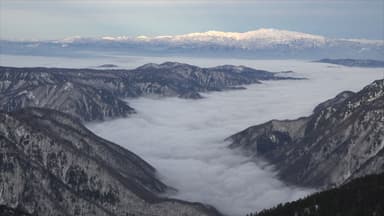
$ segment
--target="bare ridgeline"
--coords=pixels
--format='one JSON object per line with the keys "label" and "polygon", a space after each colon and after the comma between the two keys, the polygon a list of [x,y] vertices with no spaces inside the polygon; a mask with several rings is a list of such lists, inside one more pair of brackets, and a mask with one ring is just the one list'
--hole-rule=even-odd
{"label": "bare ridgeline", "polygon": [[[172,62],[160,64],[148,64],[133,70],[107,70],[40,68],[22,68],[0,67],[0,138],[1,200],[1,212],[7,212],[11,215],[25,214],[50,215],[187,215],[222,215],[212,206],[159,197],[159,194],[176,189],[166,185],[159,180],[153,167],[135,154],[97,136],[85,128],[81,121],[102,120],[106,118],[127,116],[135,111],[120,98],[146,96],[175,96],[194,99],[202,98],[199,92],[241,89],[242,85],[258,83],[262,80],[297,79],[293,77],[281,77],[274,73],[252,69],[247,67],[226,65],[212,68],[204,68]],[[242,149],[249,154],[262,157],[276,166],[282,180],[297,185],[323,187],[337,186],[361,176],[382,172],[384,168],[384,80],[378,80],[356,93],[344,92],[316,107],[312,115],[295,120],[280,121],[274,120],[258,126],[251,127],[228,138],[232,143],[229,147]]]}
{"label": "bare ridgeline", "polygon": [[132,70],[103,70],[81,69],[43,68],[22,68],[0,67],[0,92],[0,109],[8,112],[31,106],[49,108],[69,113],[85,121],[102,120],[106,118],[126,116],[135,111],[120,98],[146,96],[175,96],[194,99],[202,98],[199,92],[214,91],[243,88],[238,86],[247,84],[258,83],[263,80],[298,79],[290,77],[283,77],[267,71],[253,69],[248,67],[227,65],[210,68],[202,68],[191,65],[172,62],[166,62],[162,64],[147,64]]}

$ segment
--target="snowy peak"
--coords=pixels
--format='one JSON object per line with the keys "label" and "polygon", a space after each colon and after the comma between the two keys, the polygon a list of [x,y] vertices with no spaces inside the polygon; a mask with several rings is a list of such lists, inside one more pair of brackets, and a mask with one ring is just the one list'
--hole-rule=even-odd
{"label": "snowy peak", "polygon": [[265,28],[253,31],[243,32],[230,32],[216,31],[198,32],[186,34],[178,35],[169,35],[149,37],[149,36],[128,37],[124,36],[112,37],[102,37],[101,39],[105,41],[114,41],[125,42],[132,41],[153,43],[154,42],[160,42],[181,44],[188,43],[210,43],[226,45],[233,45],[248,46],[251,44],[241,44],[244,43],[266,43],[285,44],[297,41],[310,41],[315,42],[320,45],[325,43],[327,39],[322,36],[315,35],[298,32],[282,30],[272,29],[263,29]]}
{"label": "snowy peak", "polygon": [[235,41],[233,42],[250,41],[266,41],[278,43],[283,43],[304,40],[316,41],[319,43],[325,43],[328,41],[336,40],[371,44],[384,43],[384,41],[380,40],[354,39],[333,39],[318,35],[300,32],[267,28],[262,28],[256,30],[244,32],[228,32],[212,30],[204,32],[198,32],[176,35],[147,36],[143,35],[135,37],[123,36],[104,36],[100,38],[89,38],[76,36],[67,38],[55,42],[69,43],[89,41],[94,41],[98,40],[112,42],[130,42],[128,41],[145,42],[165,41],[172,42],[220,42]]}
{"label": "snowy peak", "polygon": [[[135,39],[144,41],[159,40],[171,40],[175,41],[186,40],[205,41],[214,40],[237,40],[235,41],[262,39],[268,40],[285,41],[295,40],[302,39],[320,40],[325,40],[326,38],[322,36],[304,33],[292,31],[274,29],[270,28],[263,28],[257,30],[245,32],[229,32],[217,31],[213,30],[205,32],[198,32],[179,35],[171,35],[153,36],[153,37],[142,35],[137,37],[117,36],[118,37],[106,36],[101,38],[102,40],[119,41],[123,41]],[[72,41],[81,38],[77,37],[73,37],[75,38],[70,38],[71,40],[66,39],[65,41]]]}
{"label": "snowy peak", "polygon": [[237,41],[252,40],[262,40],[285,41],[290,41],[300,39],[309,39],[323,41],[326,39],[322,36],[314,35],[303,33],[283,30],[271,29],[257,29],[259,30],[244,32],[245,33],[233,32],[210,31],[199,33],[193,33],[181,35],[171,36],[164,36],[154,37],[154,39],[160,39],[183,40],[208,41],[213,40],[233,40]]}

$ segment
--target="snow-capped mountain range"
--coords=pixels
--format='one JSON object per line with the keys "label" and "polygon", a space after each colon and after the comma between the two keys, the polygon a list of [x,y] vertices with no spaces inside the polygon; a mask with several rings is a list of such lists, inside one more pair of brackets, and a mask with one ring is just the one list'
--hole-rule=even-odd
{"label": "snow-capped mountain range", "polygon": [[194,33],[170,36],[142,36],[134,37],[120,36],[116,37],[106,36],[98,38],[77,37],[66,38],[62,40],[38,41],[9,41],[1,40],[0,45],[4,53],[15,52],[26,52],[32,54],[39,54],[49,51],[57,53],[80,51],[107,51],[120,52],[128,54],[133,53],[163,55],[171,55],[173,54],[191,56],[189,55],[244,57],[275,58],[325,58],[334,57],[343,58],[347,57],[354,58],[365,58],[384,59],[384,40],[350,39],[335,39],[322,36],[290,31],[273,29],[258,29],[258,30],[241,33],[233,32],[210,31],[199,33]]}
{"label": "snow-capped mountain range", "polygon": [[296,32],[282,30],[268,29],[258,29],[260,30],[245,32],[243,33],[233,32],[209,31],[200,33],[193,33],[181,35],[169,36],[157,36],[155,37],[139,36],[135,38],[123,37],[102,37],[103,40],[120,41],[135,40],[139,42],[141,41],[150,42],[160,42],[178,45],[192,43],[211,43],[226,46],[232,46],[247,49],[258,47],[268,47],[268,45],[277,44],[291,44],[292,42],[300,40],[307,41],[313,45],[320,45],[324,44],[326,40],[324,37],[320,36]]}

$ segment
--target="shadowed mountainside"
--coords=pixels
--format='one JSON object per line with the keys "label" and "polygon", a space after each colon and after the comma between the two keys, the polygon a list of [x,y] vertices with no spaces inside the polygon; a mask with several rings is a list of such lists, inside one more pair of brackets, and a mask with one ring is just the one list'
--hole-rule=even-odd
{"label": "shadowed mountainside", "polygon": [[316,107],[312,115],[294,120],[273,120],[263,124],[251,127],[226,139],[232,143],[229,148],[239,148],[252,155],[263,158],[275,166],[279,173],[280,178],[287,182],[298,185],[316,187],[325,187],[341,184],[352,179],[369,174],[384,172],[384,80],[377,80],[357,93],[349,92],[344,92]]}
{"label": "shadowed mountainside", "polygon": [[0,205],[0,215],[3,216],[32,216],[32,215],[27,213],[20,209],[16,208],[12,208],[4,205]]}
{"label": "shadowed mountainside", "polygon": [[380,174],[378,175],[370,175],[360,178],[354,180],[336,188],[314,194],[308,197],[293,202],[282,204],[270,209],[264,210],[259,213],[251,213],[246,216],[306,216],[310,215],[315,216],[329,216],[333,215],[344,216],[360,216],[364,215],[377,216],[384,215],[384,174]]}
{"label": "shadowed mountainside", "polygon": [[192,203],[171,199],[161,198],[157,195],[171,189],[157,179],[155,169],[135,154],[115,144],[96,136],[82,125],[79,120],[58,111],[39,108],[27,108],[16,112],[8,113],[0,112],[0,163],[1,203],[7,206],[22,209],[29,213],[35,213],[42,216],[77,215],[105,215],[114,216],[120,215],[145,216],[160,215],[177,216],[182,215],[197,216],[220,215],[214,208],[196,203]]}

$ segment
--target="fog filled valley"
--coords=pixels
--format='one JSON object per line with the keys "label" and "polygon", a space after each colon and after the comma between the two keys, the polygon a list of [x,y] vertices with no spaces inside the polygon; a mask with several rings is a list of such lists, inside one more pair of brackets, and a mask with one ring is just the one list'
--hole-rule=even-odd
{"label": "fog filled valley", "polygon": [[[383,68],[371,68],[349,67],[303,60],[267,60],[204,58],[120,56],[107,56],[92,58],[49,57],[0,55],[0,65],[14,67],[85,68],[98,69],[107,71],[95,71],[95,78],[112,75],[114,69],[133,69],[147,63],[179,62],[198,66],[203,68],[224,65],[246,66],[251,68],[273,72],[279,77],[291,77],[304,79],[285,79],[259,80],[262,82],[240,86],[244,88],[200,92],[202,99],[183,98],[174,96],[147,94],[122,98],[136,112],[129,112],[128,117],[107,118],[103,121],[94,120],[84,122],[85,126],[98,136],[115,143],[136,154],[157,170],[154,176],[174,190],[167,190],[165,186],[153,186],[162,198],[172,198],[211,205],[224,215],[238,216],[273,207],[280,203],[297,200],[322,189],[313,187],[303,187],[298,185],[288,184],[279,178],[277,169],[261,157],[253,157],[251,153],[229,148],[230,142],[224,139],[251,126],[261,124],[273,119],[286,120],[311,115],[316,106],[343,91],[358,91],[375,80],[383,79]],[[65,80],[59,80],[64,86],[64,91],[77,88],[68,82],[78,82],[71,75],[72,71],[62,72],[58,68],[58,74],[63,76]],[[81,137],[67,138],[72,142],[78,138],[83,143],[83,136],[90,140],[95,139],[81,132]],[[40,122],[41,111],[30,111]],[[6,87],[8,69],[2,67]],[[103,151],[98,151],[103,156],[109,164],[108,154]],[[43,74],[48,83],[56,79]],[[27,95],[30,100],[34,96],[32,89]],[[97,171],[95,177],[103,177],[104,173]],[[190,68],[182,66],[180,70],[188,71]],[[89,76],[90,71],[84,71],[85,76]],[[97,85],[92,93],[98,93]],[[77,99],[83,102],[81,94]],[[44,89],[36,92],[52,91]],[[98,94],[89,96],[99,98]],[[26,93],[17,93],[15,97]],[[106,69],[99,66],[106,65]],[[82,127],[70,125],[75,128]],[[21,112],[20,116],[26,115]]]}
{"label": "fog filled valley", "polygon": [[[290,75],[307,78],[307,80],[296,80],[266,81],[261,84],[246,85],[247,90],[239,90],[204,93],[204,98],[199,100],[191,100],[176,98],[164,98],[150,97],[126,100],[130,106],[136,109],[137,113],[126,118],[111,120],[99,123],[91,123],[87,125],[95,133],[124,147],[136,153],[154,166],[165,183],[176,188],[178,192],[166,195],[186,200],[211,204],[224,213],[230,215],[243,215],[249,212],[271,207],[281,202],[295,200],[315,191],[315,188],[302,188],[285,184],[277,179],[274,169],[261,159],[253,159],[239,152],[227,148],[228,143],[224,142],[225,138],[252,125],[259,124],[274,119],[293,119],[310,114],[316,105],[328,99],[345,90],[357,91],[374,80],[382,77],[382,70],[376,69],[349,68],[309,62],[292,60],[279,61],[275,60],[265,61],[240,60],[232,59],[212,59],[208,60],[194,59],[174,59],[203,66],[210,66],[224,64],[244,65],[272,71],[293,71]],[[159,61],[163,59],[153,59]]]}
{"label": "fog filled valley", "polygon": [[220,0],[70,0],[0,0],[0,216],[384,216],[384,0],[323,1],[303,0]]}

